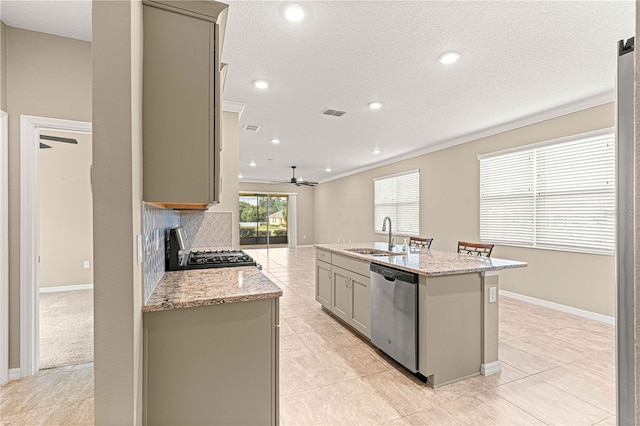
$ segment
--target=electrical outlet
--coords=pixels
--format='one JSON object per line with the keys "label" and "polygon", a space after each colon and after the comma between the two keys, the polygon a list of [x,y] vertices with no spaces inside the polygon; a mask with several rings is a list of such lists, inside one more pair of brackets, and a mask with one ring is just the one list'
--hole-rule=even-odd
{"label": "electrical outlet", "polygon": [[490,287],[489,290],[489,303],[496,303],[496,287]]}
{"label": "electrical outlet", "polygon": [[83,268],[85,269],[89,269],[90,267],[90,262],[89,260],[85,260],[84,262],[83,260]]}

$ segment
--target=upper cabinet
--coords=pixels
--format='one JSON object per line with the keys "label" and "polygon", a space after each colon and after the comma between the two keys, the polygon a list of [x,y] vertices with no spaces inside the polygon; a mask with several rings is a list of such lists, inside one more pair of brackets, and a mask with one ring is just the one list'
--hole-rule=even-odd
{"label": "upper cabinet", "polygon": [[143,200],[169,208],[182,209],[204,209],[210,205],[219,202],[221,189],[220,164],[222,113],[222,92],[226,67],[220,62],[224,36],[228,6],[214,1],[176,1],[144,0],[143,23],[144,33],[143,46]]}

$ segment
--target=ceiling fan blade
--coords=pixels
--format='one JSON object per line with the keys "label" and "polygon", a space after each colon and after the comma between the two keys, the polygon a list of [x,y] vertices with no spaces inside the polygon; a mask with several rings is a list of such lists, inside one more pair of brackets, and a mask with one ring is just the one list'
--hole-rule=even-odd
{"label": "ceiling fan blade", "polygon": [[60,137],[45,135],[40,135],[40,139],[42,140],[46,140],[51,141],[68,143],[73,144],[78,144],[78,142],[76,139]]}
{"label": "ceiling fan blade", "polygon": [[317,182],[311,182],[303,180],[299,180],[301,179],[295,177],[295,172],[296,166],[291,166],[292,170],[292,175],[293,175],[291,179],[287,181],[272,181],[269,183],[274,184],[291,184],[297,186],[312,186],[317,185]]}
{"label": "ceiling fan blade", "polygon": [[40,143],[39,148],[42,149],[48,149],[52,148],[51,146],[43,143]]}

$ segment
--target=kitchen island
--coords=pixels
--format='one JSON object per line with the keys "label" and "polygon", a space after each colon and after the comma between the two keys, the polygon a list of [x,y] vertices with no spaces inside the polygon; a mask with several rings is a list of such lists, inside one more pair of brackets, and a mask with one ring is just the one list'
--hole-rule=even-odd
{"label": "kitchen island", "polygon": [[254,266],[245,267],[202,269],[166,272],[143,307],[144,335],[144,384],[143,418],[144,424],[232,424],[278,424],[279,299],[283,291]]}
{"label": "kitchen island", "polygon": [[394,247],[394,253],[390,253],[386,243],[359,243],[355,244],[316,244],[316,299],[327,310],[367,338],[371,338],[370,313],[369,265],[373,263],[409,272],[418,275],[418,319],[417,346],[418,372],[426,378],[428,383],[435,387],[480,374],[489,375],[501,371],[498,356],[498,305],[499,273],[502,269],[527,267],[525,262],[483,257],[433,250],[410,248],[408,252],[403,254],[400,246]]}

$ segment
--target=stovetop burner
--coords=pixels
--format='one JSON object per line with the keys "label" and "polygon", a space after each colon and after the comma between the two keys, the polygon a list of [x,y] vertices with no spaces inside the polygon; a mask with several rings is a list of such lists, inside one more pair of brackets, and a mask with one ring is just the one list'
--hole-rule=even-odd
{"label": "stovetop burner", "polygon": [[255,266],[256,264],[255,260],[241,250],[203,250],[199,251],[190,251],[187,262],[184,268],[188,269],[213,268],[222,267],[247,266]]}

